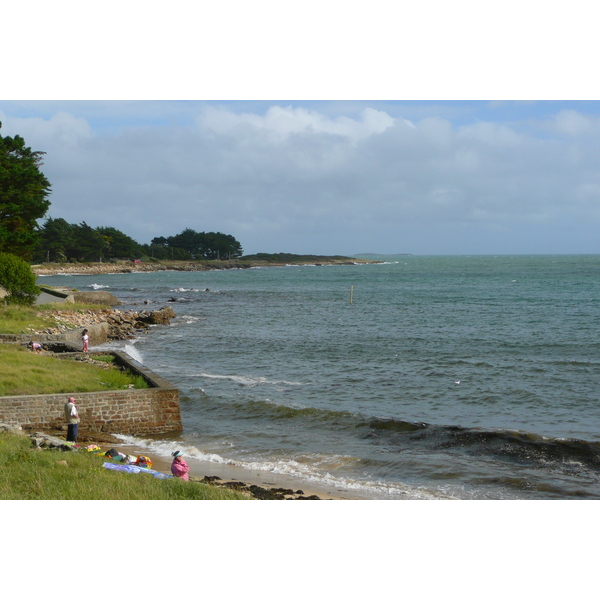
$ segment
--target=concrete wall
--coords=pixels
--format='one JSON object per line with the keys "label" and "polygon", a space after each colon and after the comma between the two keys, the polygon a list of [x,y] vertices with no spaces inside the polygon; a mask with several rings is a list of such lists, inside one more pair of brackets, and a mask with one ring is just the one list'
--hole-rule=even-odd
{"label": "concrete wall", "polygon": [[51,288],[42,285],[38,285],[42,291],[42,299],[38,298],[37,304],[41,304],[55,302],[62,302],[75,303],[75,299],[72,292],[64,292]]}
{"label": "concrete wall", "polygon": [[179,400],[179,390],[168,382],[125,354],[110,352],[116,355],[118,362],[125,362],[130,370],[145,377],[152,387],[145,389],[135,389],[93,392],[77,394],[47,394],[27,396],[5,396],[0,398],[0,422],[20,425],[27,430],[42,430],[65,427],[64,405],[70,395],[76,397],[81,419],[79,430],[80,434],[91,433],[117,433],[134,435],[153,434],[182,430]]}

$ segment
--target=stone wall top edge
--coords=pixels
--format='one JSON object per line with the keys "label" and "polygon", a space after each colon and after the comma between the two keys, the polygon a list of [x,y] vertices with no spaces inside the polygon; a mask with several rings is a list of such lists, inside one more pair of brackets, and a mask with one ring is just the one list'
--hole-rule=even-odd
{"label": "stone wall top edge", "polygon": [[92,398],[114,396],[121,396],[126,398],[134,394],[148,396],[152,397],[159,392],[169,391],[174,392],[179,392],[178,388],[174,387],[166,388],[156,388],[136,389],[110,390],[102,390],[94,392],[79,392],[57,393],[29,395],[0,396],[0,400],[5,401],[48,399],[64,400],[71,396],[75,397],[80,400],[83,398]]}
{"label": "stone wall top edge", "polygon": [[147,367],[134,359],[125,352],[113,350],[109,352],[120,360],[124,362],[126,367],[133,372],[143,377],[157,388],[164,389],[172,389],[176,387],[167,380],[155,373]]}

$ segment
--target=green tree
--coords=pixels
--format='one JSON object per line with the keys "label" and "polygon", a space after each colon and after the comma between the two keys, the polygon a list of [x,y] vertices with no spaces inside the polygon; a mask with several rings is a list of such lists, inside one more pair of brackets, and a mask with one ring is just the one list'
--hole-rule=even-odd
{"label": "green tree", "polygon": [[174,236],[169,236],[167,239],[167,243],[170,248],[180,248],[186,250],[193,258],[202,253],[201,250],[202,241],[199,233],[190,228],[186,228],[180,233]]}
{"label": "green tree", "polygon": [[70,253],[69,260],[84,261],[101,261],[108,244],[106,239],[101,235],[97,229],[94,229],[85,222],[85,221],[78,225],[73,225],[74,235],[72,250]]}
{"label": "green tree", "polygon": [[23,138],[17,135],[13,137],[0,135],[0,252],[9,252],[23,258],[29,259],[38,241],[38,232],[37,219],[43,218],[51,204],[47,197],[50,192],[51,185],[39,168],[42,163],[41,157],[45,152],[33,151],[27,147]]}
{"label": "green tree", "polygon": [[206,249],[205,257],[209,259],[224,259],[241,257],[243,253],[241,245],[232,235],[228,235],[218,232],[217,233],[211,232],[206,234]]}
{"label": "green tree", "polygon": [[[190,228],[187,228],[179,234],[167,238],[167,243],[170,248],[182,248],[191,254],[193,258],[201,258],[209,260],[219,259],[236,258],[242,256],[242,248],[240,243],[232,236],[217,232],[197,232]],[[153,242],[159,239],[155,238]]]}
{"label": "green tree", "polygon": [[105,249],[104,256],[108,258],[139,258],[142,254],[142,249],[138,243],[130,237],[113,227],[99,227],[95,230],[103,236],[107,245]]}
{"label": "green tree", "polygon": [[154,241],[150,245],[146,244],[141,246],[143,251],[146,256],[161,260],[190,260],[192,257],[189,252],[181,248],[175,248],[159,244],[155,244]]}
{"label": "green tree", "polygon": [[35,255],[37,260],[56,262],[66,262],[71,254],[74,236],[74,226],[68,223],[65,219],[59,218],[58,219],[48,218],[41,228],[40,243]]}
{"label": "green tree", "polygon": [[41,291],[36,284],[36,277],[28,263],[18,256],[4,252],[0,252],[0,286],[4,288],[8,294],[5,298],[5,302],[12,304],[17,304],[32,305]]}

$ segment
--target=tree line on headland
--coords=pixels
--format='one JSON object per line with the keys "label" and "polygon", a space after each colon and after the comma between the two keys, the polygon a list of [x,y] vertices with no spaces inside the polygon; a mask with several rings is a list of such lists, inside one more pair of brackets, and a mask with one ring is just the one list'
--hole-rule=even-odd
{"label": "tree line on headland", "polygon": [[[3,137],[0,133],[0,285],[8,294],[3,301],[10,303],[32,304],[39,292],[30,262],[52,262],[56,263],[99,262],[125,260],[161,261],[166,260],[218,261],[243,258],[247,267],[252,260],[264,264],[280,264],[310,262],[318,264],[332,259],[349,260],[344,257],[304,256],[280,253],[276,254],[263,253],[244,256],[241,244],[231,235],[218,232],[198,232],[188,227],[177,235],[154,237],[149,244],[141,244],[115,227],[91,227],[85,221],[74,225],[61,218],[46,217],[50,204],[51,184],[40,169],[44,152],[32,150],[19,135]],[[38,223],[45,218],[43,225]]]}
{"label": "tree line on headland", "polygon": [[8,294],[4,301],[30,304],[39,290],[27,261],[79,262],[124,259],[135,260],[146,259],[199,260],[232,259],[241,257],[243,253],[241,245],[233,236],[217,232],[198,232],[189,228],[174,236],[153,238],[150,244],[141,244],[114,227],[91,227],[86,223],[72,224],[61,218],[49,218],[40,226],[39,221],[45,218],[50,205],[51,184],[40,169],[44,152],[32,150],[21,136],[4,136],[0,135],[0,285]]}
{"label": "tree line on headland", "polygon": [[191,259],[204,260],[239,258],[243,254],[241,245],[233,236],[217,232],[200,232],[187,228],[177,235],[152,239],[150,244],[141,244],[114,227],[91,227],[85,221],[78,224],[69,223],[63,218],[49,218],[40,226],[39,221],[45,217],[51,203],[48,198],[52,186],[40,169],[44,153],[27,147],[23,138],[17,135],[13,137],[0,135],[0,252],[12,254],[27,261],[66,262],[102,261],[114,259],[140,259],[144,257],[160,259],[187,260]]}
{"label": "tree line on headland", "polygon": [[175,236],[153,238],[150,244],[141,244],[114,227],[99,227],[93,228],[86,223],[72,224],[61,218],[48,218],[40,228],[39,242],[33,252],[33,260],[47,262],[82,262],[91,261],[100,262],[113,259],[140,259],[147,258],[181,260],[207,260],[237,258],[241,257],[243,253],[241,245],[233,236],[217,232],[198,232],[188,227]]}

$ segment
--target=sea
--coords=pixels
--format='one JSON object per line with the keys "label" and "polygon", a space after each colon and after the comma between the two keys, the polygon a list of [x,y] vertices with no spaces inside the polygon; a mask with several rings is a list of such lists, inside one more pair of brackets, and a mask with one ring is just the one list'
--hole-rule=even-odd
{"label": "sea", "polygon": [[41,278],[44,284],[111,291],[122,303],[121,310],[153,310],[170,305],[177,315],[168,326],[154,326],[136,339],[110,343],[99,348],[121,349],[180,388],[183,432],[143,438],[122,435],[123,442],[168,457],[176,447],[195,465],[228,464],[254,472],[286,475],[301,486],[313,484],[351,492],[358,498],[385,500],[501,500],[600,499],[600,255],[470,256],[372,255],[375,264],[289,266],[191,272],[171,271],[97,275],[56,275]]}

